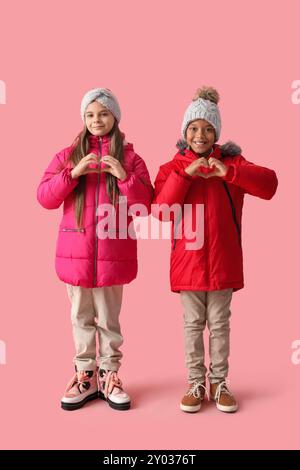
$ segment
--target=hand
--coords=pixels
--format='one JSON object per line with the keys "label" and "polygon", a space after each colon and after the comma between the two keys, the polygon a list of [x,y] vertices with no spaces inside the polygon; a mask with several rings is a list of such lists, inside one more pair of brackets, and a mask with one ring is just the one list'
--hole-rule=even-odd
{"label": "hand", "polygon": [[[221,162],[221,161],[217,159],[212,157],[207,160],[204,156],[192,162],[186,169],[185,167],[185,172],[191,176],[196,175],[206,179],[210,178],[215,176],[222,177],[226,175],[229,168]],[[206,171],[205,173],[201,171],[201,167],[211,169],[215,170],[208,173]]]}
{"label": "hand", "polygon": [[212,157],[208,159],[208,163],[210,168],[215,168],[215,171],[208,174],[207,175],[208,178],[215,176],[222,177],[226,176],[228,169],[228,167],[223,163],[219,160],[213,157]]}
{"label": "hand", "polygon": [[127,175],[127,174],[124,168],[118,160],[113,157],[109,155],[107,155],[103,157],[102,156],[101,161],[105,163],[107,166],[101,169],[102,172],[106,172],[111,174],[117,178],[122,181],[126,179]]}
{"label": "hand", "polygon": [[194,161],[187,167],[186,166],[185,171],[188,175],[193,176],[197,175],[205,177],[206,176],[199,171],[199,167],[203,166],[204,167],[209,168],[209,165],[207,160],[205,157],[201,157]]}
{"label": "hand", "polygon": [[[71,174],[71,175],[73,179],[85,174],[90,173],[99,173],[100,169],[98,165],[99,163],[99,158],[96,154],[90,153],[81,159],[79,163],[72,169]],[[98,166],[93,168],[89,167],[90,163],[91,164],[96,165]]]}

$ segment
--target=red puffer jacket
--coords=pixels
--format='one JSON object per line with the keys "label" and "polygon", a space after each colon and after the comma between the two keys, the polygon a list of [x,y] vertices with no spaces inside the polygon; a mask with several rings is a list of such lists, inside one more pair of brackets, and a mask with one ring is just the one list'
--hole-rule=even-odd
{"label": "red puffer jacket", "polygon": [[[198,290],[209,291],[230,288],[236,291],[244,287],[243,270],[243,259],[241,241],[241,227],[243,200],[245,193],[265,199],[271,199],[276,192],[278,181],[274,171],[254,164],[246,160],[240,153],[240,148],[230,142],[222,146],[214,145],[212,157],[219,159],[229,168],[225,177],[212,177],[207,179],[197,176],[190,176],[183,170],[198,157],[192,150],[181,149],[171,161],[161,166],[155,181],[155,194],[153,210],[153,215],[163,220],[172,220],[172,244],[170,278],[172,291],[177,292],[184,290]],[[194,249],[187,249],[187,244],[192,240],[185,234],[185,222],[186,214],[183,208],[184,204],[190,204],[193,224],[196,220],[196,205],[205,210],[201,228],[196,228],[203,231],[203,243]],[[170,206],[177,203],[182,207],[181,214],[173,216],[159,211],[159,206],[154,205],[166,204]],[[182,228],[182,234],[181,238],[174,237],[174,221],[176,231],[180,223]]]}

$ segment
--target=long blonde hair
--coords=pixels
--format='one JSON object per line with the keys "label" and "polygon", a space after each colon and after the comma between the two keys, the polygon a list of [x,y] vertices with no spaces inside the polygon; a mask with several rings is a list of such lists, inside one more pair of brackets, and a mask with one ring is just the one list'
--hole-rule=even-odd
{"label": "long blonde hair", "polygon": [[[73,148],[69,156],[63,164],[63,165],[58,168],[58,172],[71,161],[73,168],[80,162],[82,158],[88,154],[89,150],[89,144],[88,137],[91,135],[86,126],[84,128],[75,139],[72,145]],[[77,228],[82,228],[83,220],[83,214],[85,194],[86,184],[86,175],[79,176],[79,181],[73,192],[74,192],[75,215]],[[109,154],[118,160],[122,164],[124,160],[124,151],[123,146],[124,136],[119,129],[117,121],[115,121],[114,125],[109,133],[110,141],[110,147]],[[119,189],[117,183],[117,178],[109,173],[105,173],[106,181],[106,189],[110,201],[114,206],[117,204],[119,196]]]}

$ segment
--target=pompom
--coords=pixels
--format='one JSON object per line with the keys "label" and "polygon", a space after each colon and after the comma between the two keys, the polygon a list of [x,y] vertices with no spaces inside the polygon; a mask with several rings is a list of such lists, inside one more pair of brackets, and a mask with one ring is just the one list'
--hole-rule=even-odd
{"label": "pompom", "polygon": [[211,101],[212,102],[216,104],[218,104],[220,98],[217,90],[211,87],[202,86],[204,87],[197,89],[193,98],[193,101],[195,101],[200,98]]}

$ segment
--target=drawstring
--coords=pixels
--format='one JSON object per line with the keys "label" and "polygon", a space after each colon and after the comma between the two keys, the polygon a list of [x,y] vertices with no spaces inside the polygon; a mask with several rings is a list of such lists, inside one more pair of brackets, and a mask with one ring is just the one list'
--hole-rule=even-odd
{"label": "drawstring", "polygon": [[81,386],[85,389],[83,390],[87,390],[86,382],[87,383],[88,383],[90,378],[86,373],[85,371],[81,371],[76,373],[75,374],[67,385],[65,393],[67,393],[76,383],[79,392],[82,393],[82,391],[80,387]]}
{"label": "drawstring", "polygon": [[98,379],[98,383],[99,389],[103,391],[104,396],[107,398],[109,394],[113,391],[114,387],[116,387],[122,390],[122,383],[120,379],[118,378],[117,373],[116,371],[106,371],[102,377],[101,378],[100,371],[97,377]]}

